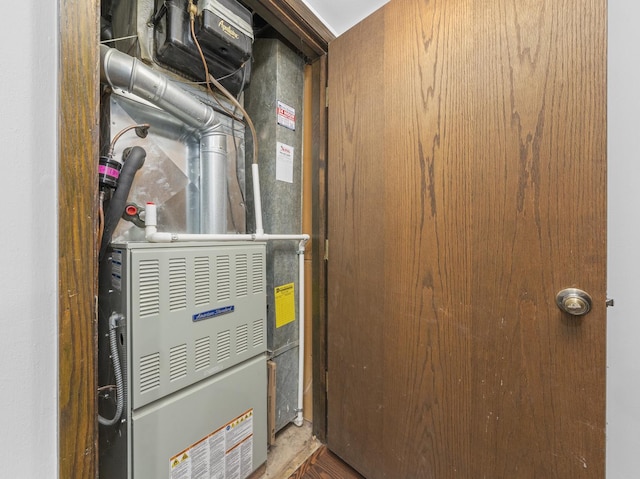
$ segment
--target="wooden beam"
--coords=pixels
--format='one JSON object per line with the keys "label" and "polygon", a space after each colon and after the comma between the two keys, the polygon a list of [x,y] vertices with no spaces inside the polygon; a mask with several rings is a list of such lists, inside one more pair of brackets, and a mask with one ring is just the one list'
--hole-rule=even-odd
{"label": "wooden beam", "polygon": [[96,371],[96,357],[97,347],[95,301],[97,290],[96,231],[99,88],[98,53],[98,30],[99,8],[98,0],[58,0],[59,22],[59,50],[58,175],[59,204],[58,208],[59,294],[58,342],[59,346],[59,455],[58,478],[93,479],[97,474]]}
{"label": "wooden beam", "polygon": [[312,363],[313,415],[313,432],[322,442],[326,441],[327,415],[327,319],[326,296],[327,288],[325,239],[327,238],[327,188],[326,180],[327,168],[327,149],[328,119],[326,103],[327,69],[327,56],[323,55],[312,64],[312,107],[311,112],[313,125],[312,160],[313,179],[312,194],[312,237],[311,246],[312,268],[312,349],[313,359]]}
{"label": "wooden beam", "polygon": [[327,53],[329,43],[334,40],[335,36],[315,15],[301,0],[244,0],[245,4],[266,21],[297,48],[311,61]]}

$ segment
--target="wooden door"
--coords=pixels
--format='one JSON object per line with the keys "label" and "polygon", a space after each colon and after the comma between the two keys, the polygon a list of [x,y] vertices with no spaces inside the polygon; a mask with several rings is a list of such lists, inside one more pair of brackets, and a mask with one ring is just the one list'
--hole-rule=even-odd
{"label": "wooden door", "polygon": [[[602,0],[395,0],[332,43],[329,51],[328,270],[328,446],[369,479],[529,479],[603,478],[605,449],[606,71],[606,2]],[[580,287],[593,296],[593,310],[582,318],[571,317],[555,306],[556,293],[566,287]]]}

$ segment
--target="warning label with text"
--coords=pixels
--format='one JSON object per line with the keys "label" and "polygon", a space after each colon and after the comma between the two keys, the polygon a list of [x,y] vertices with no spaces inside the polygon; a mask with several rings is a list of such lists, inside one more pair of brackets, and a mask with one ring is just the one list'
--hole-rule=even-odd
{"label": "warning label with text", "polygon": [[244,479],[251,474],[253,462],[253,409],[250,410],[232,420],[220,428],[170,459],[170,479]]}
{"label": "warning label with text", "polygon": [[291,130],[295,131],[296,123],[296,114],[294,108],[280,101],[277,101],[277,123],[282,126]]}
{"label": "warning label with text", "polygon": [[275,288],[274,292],[275,298],[276,322],[276,328],[279,328],[294,321],[295,319],[295,294],[294,283],[289,283]]}

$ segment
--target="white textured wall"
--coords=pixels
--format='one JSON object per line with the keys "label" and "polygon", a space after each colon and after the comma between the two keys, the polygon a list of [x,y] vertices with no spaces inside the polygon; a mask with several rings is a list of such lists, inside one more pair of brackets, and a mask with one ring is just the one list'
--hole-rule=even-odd
{"label": "white textured wall", "polygon": [[612,479],[637,479],[640,475],[640,241],[640,29],[640,3],[635,0],[616,0],[609,2],[608,105],[608,169],[609,173],[608,236],[608,295],[615,299],[615,307],[608,309],[608,324],[607,457],[607,478]]}
{"label": "white textured wall", "polygon": [[55,478],[57,474],[57,247],[56,218],[57,132],[56,128],[57,90],[57,17],[55,0],[41,0],[37,2],[16,1],[6,12],[0,33],[0,159],[3,173],[0,178],[0,351],[0,409],[2,416],[0,423],[0,449],[3,458],[0,473],[3,478]]}
{"label": "white textured wall", "polygon": [[390,0],[302,0],[333,32],[337,36],[341,34],[378,9]]}

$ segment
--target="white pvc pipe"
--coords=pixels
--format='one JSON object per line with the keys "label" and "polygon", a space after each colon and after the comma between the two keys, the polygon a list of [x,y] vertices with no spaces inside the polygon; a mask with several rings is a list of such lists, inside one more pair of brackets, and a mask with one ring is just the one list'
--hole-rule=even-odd
{"label": "white pvc pipe", "polygon": [[304,423],[303,411],[304,389],[304,373],[305,351],[305,329],[304,325],[305,309],[305,247],[307,240],[300,240],[298,252],[299,258],[299,303],[298,307],[299,311],[299,371],[298,398],[297,415],[293,423],[300,428]]}
{"label": "white pvc pipe", "polygon": [[265,234],[198,234],[167,232],[157,232],[157,207],[154,203],[148,202],[145,209],[145,236],[147,241],[155,243],[188,242],[227,241],[251,241],[262,242],[278,240],[297,240],[306,243],[311,237],[307,234]]}
{"label": "white pvc pipe", "polygon": [[264,232],[262,218],[262,212],[261,199],[259,177],[259,169],[257,163],[253,163],[252,166],[253,193],[254,201],[255,218],[256,226],[256,234],[263,234]]}
{"label": "white pvc pipe", "polygon": [[[157,210],[156,205],[152,202],[147,202],[145,209],[145,227],[153,227],[154,231],[157,226]],[[150,231],[146,228],[146,232]]]}
{"label": "white pvc pipe", "polygon": [[195,234],[162,232],[158,232],[156,227],[147,225],[146,228],[146,240],[153,243],[195,242],[236,241],[249,241],[262,242],[280,240],[308,240],[308,235],[304,234],[298,235],[280,235],[264,234],[260,235],[254,234]]}

